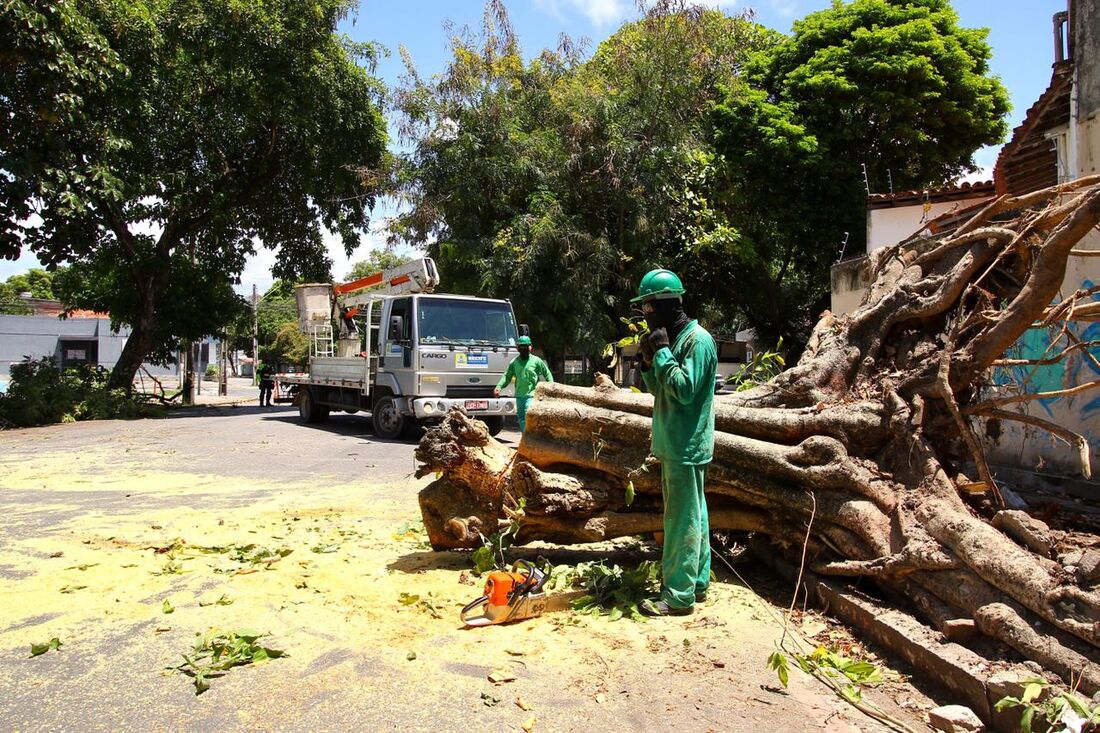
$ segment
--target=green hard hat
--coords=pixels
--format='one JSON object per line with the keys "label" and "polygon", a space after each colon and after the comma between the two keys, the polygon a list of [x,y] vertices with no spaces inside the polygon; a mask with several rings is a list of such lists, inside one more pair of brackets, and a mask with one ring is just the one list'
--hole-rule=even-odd
{"label": "green hard hat", "polygon": [[531,346],[532,342],[529,336],[520,336],[517,340],[517,345],[522,345]]}
{"label": "green hard hat", "polygon": [[685,290],[679,277],[674,273],[666,269],[655,269],[647,273],[640,282],[637,297],[631,299],[631,303],[652,299],[663,299],[682,296]]}

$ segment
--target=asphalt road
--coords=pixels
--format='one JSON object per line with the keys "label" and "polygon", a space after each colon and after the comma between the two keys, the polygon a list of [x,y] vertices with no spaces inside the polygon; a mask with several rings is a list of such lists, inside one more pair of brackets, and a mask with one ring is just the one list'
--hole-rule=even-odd
{"label": "asphalt road", "polygon": [[[710,603],[690,619],[639,623],[557,614],[513,625],[464,632],[456,622],[456,608],[479,592],[481,582],[468,577],[469,559],[458,553],[432,553],[417,533],[416,493],[429,479],[413,479],[415,442],[377,440],[364,416],[333,415],[325,425],[302,425],[292,407],[194,409],[163,420],[90,422],[0,433],[0,731],[151,730],[424,731],[519,730],[528,722],[535,731],[655,730],[720,731],[883,730],[794,669],[790,689],[781,692],[764,662],[779,635],[774,608],[737,583],[717,583]],[[204,629],[258,627],[289,653],[288,657],[230,671],[200,697],[174,665]],[[195,547],[254,545],[293,551],[275,564],[249,566]],[[59,636],[63,648],[31,658],[28,644]],[[502,668],[516,679],[493,684],[488,675]],[[923,706],[920,694],[905,686],[899,693]],[[506,430],[499,438],[515,444],[519,434]]]}

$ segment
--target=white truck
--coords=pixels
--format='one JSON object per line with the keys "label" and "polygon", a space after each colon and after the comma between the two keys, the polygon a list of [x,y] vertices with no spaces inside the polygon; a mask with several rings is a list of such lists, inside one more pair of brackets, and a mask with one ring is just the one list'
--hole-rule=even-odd
{"label": "white truck", "polygon": [[376,436],[391,440],[408,434],[416,424],[440,420],[455,405],[486,423],[494,436],[503,428],[505,418],[517,412],[514,397],[494,397],[494,388],[516,354],[516,338],[526,327],[517,327],[510,301],[433,293],[440,280],[434,262],[426,257],[347,284],[300,284],[296,290],[300,327],[310,340],[309,373],[276,375],[278,401],[296,404],[303,422],[323,422],[334,409],[347,412],[370,411]]}

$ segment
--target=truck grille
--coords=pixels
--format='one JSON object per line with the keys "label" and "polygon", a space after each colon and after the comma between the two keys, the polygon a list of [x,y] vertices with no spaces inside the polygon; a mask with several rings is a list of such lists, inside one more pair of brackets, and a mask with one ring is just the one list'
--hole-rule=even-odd
{"label": "truck grille", "polygon": [[489,386],[479,385],[475,386],[457,385],[448,385],[446,388],[446,397],[456,399],[487,398],[493,397],[493,386]]}

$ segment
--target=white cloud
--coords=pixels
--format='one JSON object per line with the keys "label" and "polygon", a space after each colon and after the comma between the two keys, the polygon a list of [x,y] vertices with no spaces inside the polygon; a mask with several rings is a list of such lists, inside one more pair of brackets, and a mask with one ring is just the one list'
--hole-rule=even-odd
{"label": "white cloud", "polygon": [[617,23],[626,17],[633,5],[630,0],[536,0],[535,5],[542,11],[560,21],[564,20],[567,10],[583,14],[591,24],[597,27],[604,27]]}
{"label": "white cloud", "polygon": [[572,4],[588,18],[592,24],[598,27],[604,27],[615,23],[625,17],[629,9],[627,3],[622,0],[571,0]]}

